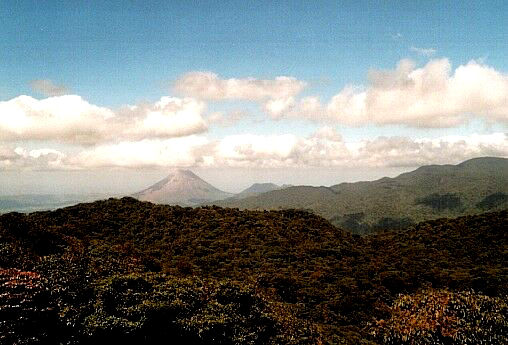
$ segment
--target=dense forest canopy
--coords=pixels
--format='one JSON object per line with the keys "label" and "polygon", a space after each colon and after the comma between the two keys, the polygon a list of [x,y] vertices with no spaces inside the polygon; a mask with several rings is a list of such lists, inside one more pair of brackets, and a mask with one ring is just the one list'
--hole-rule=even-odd
{"label": "dense forest canopy", "polygon": [[169,337],[182,344],[496,344],[508,341],[507,310],[507,211],[424,222],[404,230],[360,237],[337,228],[321,217],[299,210],[265,211],[244,211],[213,206],[196,208],[156,205],[124,197],[82,204],[53,211],[28,214],[12,213],[0,216],[0,319],[4,331],[0,337],[2,343],[43,343],[84,344],[112,340],[138,344],[159,344]]}
{"label": "dense forest canopy", "polygon": [[447,217],[451,218],[466,215],[483,213],[489,211],[499,211],[508,207],[508,158],[482,157],[465,161],[457,165],[428,165],[392,178],[385,177],[375,181],[367,181],[351,183],[343,183],[327,187],[294,186],[236,200],[231,199],[213,202],[224,207],[237,207],[241,209],[307,209],[325,218],[338,227],[360,234],[365,234],[383,230],[401,230],[422,221]]}

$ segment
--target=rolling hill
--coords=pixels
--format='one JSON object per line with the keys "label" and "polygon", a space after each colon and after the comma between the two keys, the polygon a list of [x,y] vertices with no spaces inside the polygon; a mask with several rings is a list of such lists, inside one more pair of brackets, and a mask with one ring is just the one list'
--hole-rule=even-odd
{"label": "rolling hill", "polygon": [[467,214],[476,214],[490,210],[498,210],[506,207],[508,202],[508,158],[483,157],[469,160],[457,165],[434,165],[421,167],[411,172],[405,173],[393,178],[386,177],[375,181],[338,184],[328,187],[295,186],[237,200],[226,200],[214,202],[219,206],[246,209],[288,209],[292,208],[309,210],[329,220],[334,224],[358,233],[367,233],[378,230],[403,228],[420,221],[445,217],[454,217]]}

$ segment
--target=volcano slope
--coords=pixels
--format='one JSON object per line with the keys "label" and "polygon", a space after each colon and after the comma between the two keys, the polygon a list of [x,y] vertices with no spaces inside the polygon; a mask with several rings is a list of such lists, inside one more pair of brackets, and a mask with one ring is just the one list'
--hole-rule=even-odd
{"label": "volcano slope", "polygon": [[163,344],[170,338],[176,344],[488,344],[506,343],[508,331],[507,284],[507,211],[421,223],[404,231],[360,237],[338,229],[322,218],[303,211],[245,211],[215,207],[187,208],[160,205],[124,198],[77,205],[54,211],[27,214],[11,213],[0,216],[0,325],[0,343],[40,343],[87,344],[110,341],[132,344]]}

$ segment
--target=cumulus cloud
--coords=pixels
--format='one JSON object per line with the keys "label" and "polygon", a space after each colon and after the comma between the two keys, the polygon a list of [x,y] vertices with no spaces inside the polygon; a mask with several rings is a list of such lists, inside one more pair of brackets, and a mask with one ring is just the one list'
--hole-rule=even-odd
{"label": "cumulus cloud", "polygon": [[491,156],[508,157],[508,136],[503,133],[494,133],[485,135],[474,134],[469,136],[448,136],[432,139],[412,139],[405,137],[380,137],[373,140],[363,142],[355,149],[355,158],[363,165],[374,167],[382,167],[386,166],[395,167],[414,167],[431,164],[443,164],[458,163],[468,159],[483,156]]}
{"label": "cumulus cloud", "polygon": [[226,114],[222,112],[215,112],[209,115],[206,119],[207,123],[210,124],[217,125],[223,127],[230,127],[234,125],[243,119],[248,115],[246,112],[238,110],[239,111],[232,111]]}
{"label": "cumulus cloud", "polygon": [[[27,95],[0,102],[0,169],[86,169],[106,167],[159,167],[182,166],[251,167],[357,166],[361,167],[388,166],[414,167],[425,164],[457,162],[478,156],[508,156],[508,138],[503,132],[486,135],[451,136],[434,139],[415,139],[404,137],[385,137],[348,143],[333,127],[323,127],[310,136],[302,137],[291,134],[270,135],[239,134],[213,140],[201,135],[209,125],[231,126],[246,116],[243,111],[207,113],[205,100],[248,100],[258,102],[272,118],[304,118],[333,125],[339,123],[352,126],[400,124],[413,127],[454,127],[474,118],[481,118],[492,123],[508,124],[508,76],[480,62],[472,61],[453,70],[448,59],[435,59],[418,68],[412,60],[401,60],[394,70],[373,70],[369,72],[367,87],[348,85],[324,104],[317,96],[298,97],[306,83],[287,77],[281,77],[271,80],[245,79],[221,79],[216,74],[205,72],[192,72],[179,79],[174,87],[189,97],[162,97],[157,102],[129,105],[116,109],[93,105],[77,95],[59,95],[38,100]],[[31,141],[30,148],[22,147],[22,141]],[[33,149],[34,142],[38,142],[39,148]]]}
{"label": "cumulus cloud", "polygon": [[0,170],[20,170],[24,169],[37,170],[59,170],[73,168],[65,164],[66,155],[60,151],[48,148],[30,150],[20,147],[8,147],[0,146]]}
{"label": "cumulus cloud", "polygon": [[278,166],[293,165],[294,161],[294,150],[298,140],[296,136],[290,134],[270,136],[263,136],[248,134],[236,135],[226,136],[217,143],[214,151],[214,162],[218,165],[247,167],[256,165],[261,166]]}
{"label": "cumulus cloud", "polygon": [[405,137],[379,137],[375,139],[356,142],[345,142],[340,134],[330,127],[324,127],[308,137],[300,138],[293,135],[264,136],[256,135],[238,135],[226,137],[217,143],[214,152],[214,164],[221,166],[248,167],[301,167],[312,166],[316,167],[331,166],[344,167],[348,166],[367,167],[415,167],[428,164],[436,164],[457,163],[472,158],[482,156],[508,156],[508,136],[503,133],[498,133],[486,135],[456,136],[444,137],[433,139],[412,139]]}
{"label": "cumulus cloud", "polygon": [[272,118],[276,119],[285,115],[288,111],[293,110],[296,104],[294,97],[289,97],[287,98],[281,98],[271,99],[265,102],[264,107],[265,111],[269,113],[272,117]]}
{"label": "cumulus cloud", "polygon": [[437,128],[458,126],[473,118],[482,118],[489,122],[508,123],[508,75],[502,73],[477,61],[472,61],[453,70],[448,59],[436,59],[428,62],[425,66],[417,69],[411,60],[401,60],[394,70],[381,71],[375,69],[369,73],[369,82],[368,87],[346,86],[326,104],[322,104],[317,97],[309,97],[284,103],[280,102],[265,108],[273,118],[290,117],[301,117],[317,121],[333,122],[356,126],[371,124],[378,125],[400,124],[412,127]]}
{"label": "cumulus cloud", "polygon": [[65,95],[70,93],[69,89],[63,85],[55,84],[52,80],[42,79],[40,80],[33,80],[30,84],[33,90],[43,95],[48,97]]}
{"label": "cumulus cloud", "polygon": [[206,107],[204,103],[190,98],[180,98],[162,97],[157,103],[132,106],[128,106],[117,110],[97,106],[89,103],[77,95],[64,95],[38,100],[28,96],[20,96],[8,101],[0,102],[0,138],[4,141],[35,140],[44,141],[55,141],[73,144],[85,145],[129,139],[139,140],[152,137],[165,138],[183,136],[205,131],[207,127],[203,115]]}
{"label": "cumulus cloud", "polygon": [[0,168],[69,169],[88,169],[108,167],[138,168],[143,167],[193,167],[197,166],[218,167],[268,167],[273,168],[288,167],[414,167],[430,164],[458,163],[471,158],[482,156],[508,157],[508,136],[504,133],[496,133],[483,135],[475,134],[467,136],[447,136],[439,138],[429,138],[413,139],[406,137],[382,137],[354,142],[348,142],[332,127],[324,127],[306,137],[299,137],[292,134],[270,135],[257,135],[251,134],[231,135],[214,141],[200,135],[166,139],[149,139],[102,144],[84,150],[76,154],[65,154],[52,149],[29,150],[18,147],[14,149],[0,148]]}
{"label": "cumulus cloud", "polygon": [[92,105],[76,95],[65,95],[38,100],[28,96],[20,96],[8,101],[0,102],[0,137],[4,140],[57,140],[65,142],[88,143],[94,143],[107,135],[107,123],[114,117],[114,113],[109,109]]}
{"label": "cumulus cloud", "polygon": [[151,167],[186,166],[193,166],[203,162],[205,155],[197,153],[209,143],[205,137],[192,135],[187,137],[166,139],[146,139],[139,141],[125,141],[118,143],[114,143],[101,145],[83,151],[68,160],[70,165],[81,168],[122,167],[132,168]]}
{"label": "cumulus cloud", "polygon": [[436,49],[430,48],[420,48],[412,46],[410,49],[411,51],[423,56],[428,57],[430,57],[434,55],[437,51]]}
{"label": "cumulus cloud", "polygon": [[292,77],[280,76],[270,80],[262,80],[253,78],[239,79],[234,78],[228,79],[221,79],[217,74],[210,72],[202,72],[198,71],[188,73],[179,78],[174,84],[174,90],[183,95],[201,99],[216,100],[239,100],[262,101],[269,99],[285,99],[296,95],[300,93],[307,84]]}
{"label": "cumulus cloud", "polygon": [[207,128],[206,122],[203,117],[206,107],[205,103],[191,98],[162,97],[159,101],[153,104],[148,104],[126,107],[118,112],[115,121],[115,125],[122,128],[119,138],[123,139],[136,140],[151,138],[167,138],[184,136],[204,132]]}

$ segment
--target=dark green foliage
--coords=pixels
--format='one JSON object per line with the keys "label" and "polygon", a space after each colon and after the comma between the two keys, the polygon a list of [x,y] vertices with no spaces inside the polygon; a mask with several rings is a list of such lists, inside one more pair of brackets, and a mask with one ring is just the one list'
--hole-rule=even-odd
{"label": "dark green foliage", "polygon": [[339,227],[350,230],[352,233],[359,234],[365,234],[371,232],[370,226],[364,223],[365,214],[362,212],[358,213],[346,214],[342,216],[334,216],[329,220],[334,224],[338,224]]}
{"label": "dark green foliage", "polygon": [[[423,166],[411,172],[405,173],[393,178],[386,177],[375,181],[366,181],[351,183],[343,183],[328,187],[295,186],[268,192],[238,200],[231,199],[213,202],[222,207],[237,207],[241,209],[305,209],[324,217],[335,225],[358,234],[371,233],[380,230],[397,230],[411,222],[415,223],[445,217],[449,218],[480,213],[490,210],[500,210],[507,207],[502,195],[508,195],[508,158],[483,157],[470,160],[457,165],[441,165]],[[483,199],[492,194],[497,196],[487,199],[487,203],[482,203]]]}
{"label": "dark green foliage", "polygon": [[[114,276],[101,283],[97,289],[98,297],[93,314],[88,316],[85,321],[85,335],[82,341],[89,343],[110,339],[116,342],[135,344],[162,344],[170,337],[173,344],[288,344],[292,337],[315,339],[310,325],[272,307],[269,302],[251,288],[239,286],[230,282],[218,282],[210,279],[204,280],[196,278],[176,278],[158,274],[133,274],[125,276]],[[292,321],[293,325],[288,325],[288,318]]]}
{"label": "dark green foliage", "polygon": [[409,218],[407,217],[399,218],[383,217],[376,223],[371,226],[372,231],[396,230],[402,230],[407,228],[410,226],[414,225],[413,221]]}
{"label": "dark green foliage", "polygon": [[364,213],[355,213],[351,214],[347,214],[341,217],[337,216],[329,220],[334,224],[338,224],[339,227],[346,229],[355,234],[365,235],[366,234],[380,232],[384,231],[401,230],[405,229],[415,224],[414,223],[411,218],[407,217],[396,218],[390,217],[383,217],[373,224],[368,224],[363,221],[365,217]]}
{"label": "dark green foliage", "polygon": [[488,195],[482,201],[477,204],[477,208],[478,207],[485,210],[492,209],[503,205],[507,203],[508,201],[508,195],[504,193],[500,192],[499,192]]}
{"label": "dark green foliage", "polygon": [[442,194],[434,193],[421,198],[416,199],[415,204],[418,205],[424,205],[430,207],[439,212],[446,210],[452,210],[460,208],[462,205],[462,203],[459,196],[451,193]]}
{"label": "dark green foliage", "polygon": [[188,208],[165,206],[123,198],[78,205],[50,212],[40,212],[27,215],[10,214],[0,217],[0,267],[38,274],[51,295],[41,306],[51,305],[58,318],[45,334],[57,343],[98,343],[107,341],[142,344],[158,344],[171,337],[175,344],[349,344],[376,342],[368,326],[373,320],[389,319],[393,303],[399,294],[412,294],[429,287],[457,292],[470,289],[482,295],[505,299],[507,291],[506,233],[507,211],[453,219],[441,219],[418,224],[406,230],[359,237],[336,228],[327,221],[307,212],[294,210],[272,211],[244,211],[216,207]]}

